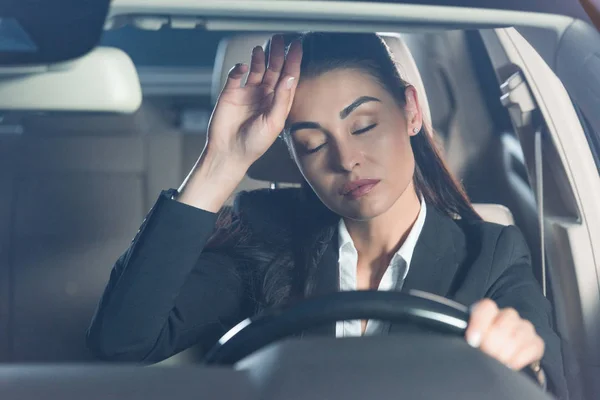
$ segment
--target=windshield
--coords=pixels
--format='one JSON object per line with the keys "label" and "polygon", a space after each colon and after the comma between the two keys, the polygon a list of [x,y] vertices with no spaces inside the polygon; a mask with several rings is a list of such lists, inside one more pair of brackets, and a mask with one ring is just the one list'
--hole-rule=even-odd
{"label": "windshield", "polygon": [[[580,166],[593,190],[597,163],[596,134],[542,54],[514,27],[467,29],[405,25],[383,31],[347,30],[264,32],[245,25],[231,30],[232,20],[207,20],[149,15],[146,8],[106,23],[102,15],[102,35],[94,40],[92,20],[79,32],[56,31],[55,41],[46,37],[39,26],[18,15],[0,15],[0,62],[9,53],[13,63],[56,60],[98,47],[136,73],[144,100],[135,113],[83,112],[78,109],[10,110],[0,115],[0,215],[6,222],[0,232],[0,359],[13,363],[107,363],[182,365],[263,365],[255,361],[275,346],[303,363],[308,352],[301,341],[323,336],[333,341],[315,347],[310,357],[353,366],[362,363],[342,361],[363,351],[381,360],[400,355],[396,352],[375,352],[367,339],[396,336],[420,342],[424,353],[449,347],[470,360],[464,370],[483,371],[491,358],[511,374],[525,371],[553,394],[566,394],[568,384],[560,338],[569,322],[578,329],[585,325],[563,311],[576,282],[555,266],[559,264],[577,276],[579,256],[593,264],[593,253],[570,248],[575,228],[589,225],[583,206],[590,200],[572,172]],[[136,75],[99,74],[92,64],[78,82],[82,104],[89,100],[86,90]],[[48,99],[62,97],[49,72],[32,77],[48,87]],[[16,81],[0,78],[0,95]],[[365,339],[364,345],[348,346],[346,338]],[[127,84],[110,94],[127,96]],[[448,368],[442,361],[431,367]]]}

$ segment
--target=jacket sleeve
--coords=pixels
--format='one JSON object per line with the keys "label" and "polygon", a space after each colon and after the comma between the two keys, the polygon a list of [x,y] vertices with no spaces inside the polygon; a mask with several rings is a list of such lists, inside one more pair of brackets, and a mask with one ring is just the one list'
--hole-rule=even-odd
{"label": "jacket sleeve", "polygon": [[109,280],[87,333],[87,343],[90,350],[100,359],[115,361],[158,362],[171,356],[198,342],[204,348],[210,348],[224,332],[243,319],[244,287],[233,259],[222,252],[202,251],[213,231],[218,215],[183,204],[161,195],[146,218],[128,250],[118,259],[112,270]]}
{"label": "jacket sleeve", "polygon": [[564,372],[560,339],[553,327],[551,306],[548,300],[544,297],[538,282],[534,277],[531,265],[530,254],[526,242],[519,230],[512,225],[503,229],[498,239],[495,253],[494,266],[490,275],[488,283],[490,288],[485,296],[495,301],[500,308],[511,307],[518,311],[521,317],[530,321],[534,326],[538,334],[545,341],[545,353],[541,363],[548,382],[548,390],[560,399],[568,399],[566,379]]}

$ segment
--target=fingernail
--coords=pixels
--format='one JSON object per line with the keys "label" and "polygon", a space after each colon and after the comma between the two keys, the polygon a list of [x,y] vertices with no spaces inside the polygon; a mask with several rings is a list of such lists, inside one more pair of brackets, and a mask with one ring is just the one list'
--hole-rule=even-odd
{"label": "fingernail", "polygon": [[467,337],[467,341],[470,346],[474,348],[478,348],[480,346],[481,342],[481,334],[477,332],[476,332],[474,333],[473,333]]}
{"label": "fingernail", "polygon": [[255,55],[258,51],[260,47],[261,49],[261,46],[255,46],[252,50],[252,55]]}
{"label": "fingernail", "polygon": [[289,77],[286,82],[286,87],[287,89],[291,89],[294,83],[295,79],[294,77]]}

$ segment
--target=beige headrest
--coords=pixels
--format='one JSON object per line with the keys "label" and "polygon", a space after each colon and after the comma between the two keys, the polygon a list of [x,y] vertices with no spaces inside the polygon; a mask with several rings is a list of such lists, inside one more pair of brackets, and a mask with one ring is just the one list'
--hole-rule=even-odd
{"label": "beige headrest", "polygon": [[431,129],[431,114],[429,104],[420,72],[410,50],[400,34],[394,33],[379,33],[388,46],[396,62],[401,77],[407,82],[416,88],[418,95],[419,103],[421,107],[424,121],[427,127]]}
{"label": "beige headrest", "polygon": [[[264,45],[272,35],[265,33],[252,33],[225,38],[220,44],[217,53],[213,74],[212,97],[215,103],[225,82],[229,71],[236,63],[250,63],[251,49],[258,45]],[[272,182],[289,183],[300,183],[303,179],[283,142],[279,140],[248,170],[248,175],[254,179]],[[431,129],[431,114],[424,86],[418,69],[414,59],[408,47],[400,34],[388,33],[380,34],[390,49],[398,66],[401,77],[417,89],[425,125]]]}
{"label": "beige headrest", "polygon": [[218,47],[215,59],[215,63],[213,71],[211,93],[213,104],[215,104],[222,89],[226,81],[229,70],[237,63],[245,63],[249,65],[251,58],[251,52],[254,47],[258,45],[264,46],[272,35],[267,33],[249,33],[247,34],[232,36],[221,40]]}

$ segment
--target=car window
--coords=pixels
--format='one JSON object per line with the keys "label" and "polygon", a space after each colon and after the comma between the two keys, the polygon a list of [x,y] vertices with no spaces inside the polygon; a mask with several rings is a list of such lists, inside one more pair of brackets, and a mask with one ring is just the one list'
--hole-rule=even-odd
{"label": "car window", "polygon": [[138,29],[131,26],[105,31],[101,41],[101,45],[118,47],[127,52],[137,66],[186,67],[212,67],[220,40],[232,34],[229,32],[182,29],[162,28],[156,31]]}

